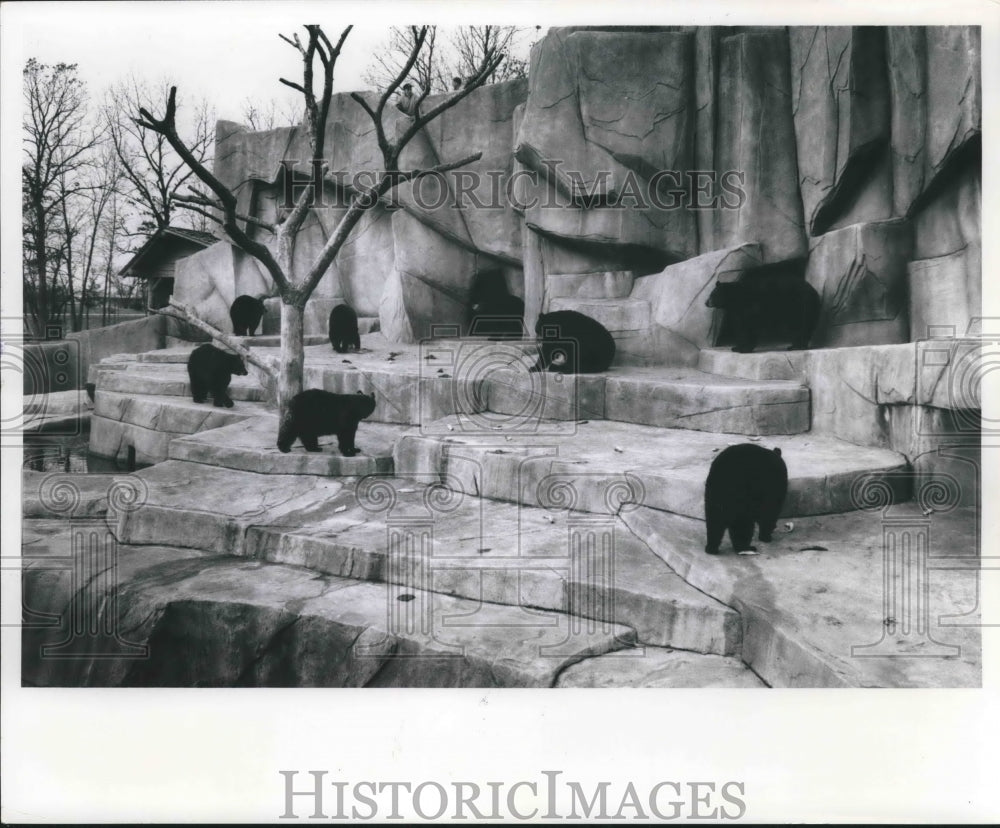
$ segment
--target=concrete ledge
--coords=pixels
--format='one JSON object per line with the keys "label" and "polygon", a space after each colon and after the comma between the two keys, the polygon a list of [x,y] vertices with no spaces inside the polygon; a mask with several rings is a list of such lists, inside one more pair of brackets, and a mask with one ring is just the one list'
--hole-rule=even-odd
{"label": "concrete ledge", "polygon": [[298,441],[289,453],[281,453],[276,446],[278,419],[275,414],[263,414],[257,417],[174,441],[170,445],[169,459],[187,461],[243,471],[272,475],[288,474],[332,476],[358,476],[389,473],[392,469],[392,445],[402,431],[401,427],[362,421],[356,439],[356,445],[362,453],[348,458],[340,454],[335,436],[320,437],[321,452],[307,452]]}
{"label": "concrete ledge", "polygon": [[[626,496],[655,509],[703,519],[704,482],[716,451],[745,440],[729,435],[608,422],[541,422],[534,434],[500,431],[463,432],[459,418],[451,417],[403,435],[393,448],[396,474],[448,474],[449,484],[488,498],[565,509],[571,501],[573,510],[615,514]],[[910,498],[908,465],[902,456],[887,450],[855,446],[838,440],[803,434],[767,437],[760,445],[781,448],[789,473],[789,492],[783,512],[785,516],[849,511],[858,507],[853,486],[862,475],[872,480],[885,480],[897,499]]]}
{"label": "concrete ledge", "polygon": [[92,415],[90,429],[90,451],[99,456],[124,461],[128,460],[130,447],[135,449],[135,463],[145,465],[159,463],[167,458],[171,441],[187,434],[148,429],[134,424]]}
{"label": "concrete ledge", "polygon": [[[208,465],[168,459],[133,475],[144,492],[140,507],[118,514],[117,536],[121,542],[142,545],[158,544],[166,537],[170,537],[173,545],[220,554],[238,555],[242,546],[242,538],[248,526],[265,524],[280,515],[317,499],[333,497],[341,490],[343,484],[330,478],[307,475],[254,475]],[[258,484],[251,490],[234,487],[234,480],[246,481],[255,477]]]}
{"label": "concrete ledge", "polygon": [[698,361],[699,370],[712,374],[752,380],[781,380],[806,381],[806,351],[776,351],[745,354],[734,352],[728,348],[706,348],[701,350]]}
{"label": "concrete ledge", "polygon": [[[898,559],[890,576],[891,592],[883,595],[885,555],[891,553],[892,523],[885,523],[886,513],[864,512],[797,519],[793,533],[776,533],[773,543],[757,543],[759,555],[746,557],[733,554],[727,538],[719,555],[704,554],[704,524],[644,507],[623,513],[622,520],[690,584],[739,612],[743,625],[742,659],[767,683],[776,687],[981,687],[981,645],[978,616],[979,564],[975,514],[968,509],[934,514],[928,520],[931,566],[916,574]],[[915,615],[919,605],[913,594],[909,609],[899,605],[907,586],[900,580],[906,572],[912,590],[927,589],[929,637],[924,635]],[[892,522],[903,535],[925,519],[916,503],[891,506]]]}
{"label": "concrete ledge", "polygon": [[[141,374],[138,367],[121,371],[102,372],[98,381],[99,390],[133,394],[191,397],[186,371],[182,368],[174,369],[170,366],[158,366]],[[232,399],[262,402],[266,400],[265,392],[250,375],[245,377],[234,377],[229,386],[229,394]]]}
{"label": "concrete ledge", "polygon": [[574,274],[548,274],[544,277],[546,299],[552,300],[562,298],[589,299],[620,299],[627,298],[631,292],[634,282],[634,275],[632,270]]}
{"label": "concrete ledge", "polygon": [[621,378],[609,376],[607,381],[605,417],[611,420],[656,426],[753,435],[795,434],[809,431],[809,389],[793,383],[763,382],[740,383],[697,372],[678,372],[677,379],[665,370]]}
{"label": "concrete ledge", "polygon": [[[82,601],[98,609],[101,627],[121,632],[119,640],[102,641],[104,657],[93,657],[94,641],[87,636],[71,637],[66,628],[24,628],[22,680],[34,686],[106,686],[549,687],[565,667],[582,659],[630,646],[635,640],[630,630],[619,626],[596,632],[571,628],[569,616],[536,610],[528,627],[519,609],[410,589],[405,590],[317,574],[304,569],[244,560],[215,558],[173,547],[118,547],[115,579],[93,577],[79,594],[67,572],[65,578],[42,566],[45,556],[71,556],[71,533],[34,525],[25,534],[37,566],[24,572],[23,589],[26,605],[70,618],[70,608]],[[39,658],[44,645],[56,646],[70,638],[60,658]],[[114,583],[116,601],[108,601],[107,584]]]}
{"label": "concrete ledge", "polygon": [[56,519],[101,517],[108,512],[108,490],[117,476],[89,473],[37,472],[24,469],[22,475],[21,513],[24,518],[43,518]]}
{"label": "concrete ledge", "polygon": [[555,686],[581,688],[614,688],[633,687],[673,689],[680,688],[763,688],[768,686],[737,658],[652,647],[647,646],[640,651],[630,649],[618,651],[580,661],[561,672]]}
{"label": "concrete ledge", "polygon": [[144,394],[133,394],[100,390],[95,395],[94,412],[97,416],[150,429],[182,434],[192,434],[233,424],[258,415],[265,411],[262,404],[239,400],[232,409],[214,407],[211,403],[195,403],[190,399]]}
{"label": "concrete ledge", "polygon": [[[720,654],[739,653],[739,621],[729,609],[689,588],[616,518],[598,528],[586,520],[555,519],[546,511],[446,493],[420,479],[380,477],[375,484],[380,497],[391,490],[382,512],[372,513],[373,497],[366,496],[368,481],[346,482],[340,495],[282,515],[265,526],[249,527],[244,544],[245,555],[277,563],[294,564],[337,576],[420,586],[433,591],[494,603],[567,612],[589,622],[619,623],[634,629],[640,642]],[[573,552],[572,537],[586,538],[595,531],[609,542],[607,568]],[[422,525],[428,533],[421,554],[401,556],[391,551],[394,537]]]}
{"label": "concrete ledge", "polygon": [[651,324],[651,307],[648,301],[641,299],[618,298],[612,299],[589,299],[564,297],[551,299],[549,303],[549,311],[574,310],[600,322],[609,332],[642,331],[648,329]]}

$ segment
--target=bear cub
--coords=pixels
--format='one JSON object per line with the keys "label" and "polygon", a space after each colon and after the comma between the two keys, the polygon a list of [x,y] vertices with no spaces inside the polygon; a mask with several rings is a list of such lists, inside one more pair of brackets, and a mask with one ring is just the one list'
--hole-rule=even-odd
{"label": "bear cub", "polygon": [[348,304],[339,304],[331,310],[329,318],[329,340],[334,350],[338,353],[344,353],[351,349],[360,350],[361,347],[357,313]]}
{"label": "bear cub", "polygon": [[230,308],[230,316],[233,327],[234,334],[238,336],[253,336],[265,313],[265,306],[261,299],[247,295],[241,295],[235,299]]}
{"label": "bear cub", "polygon": [[535,327],[539,350],[538,360],[530,372],[548,371],[565,374],[580,373],[598,373],[608,370],[614,358],[616,349],[615,342],[610,332],[597,321],[576,311],[562,310],[540,315]]}
{"label": "bear cub", "polygon": [[343,456],[350,457],[360,453],[354,442],[359,421],[372,414],[376,405],[375,394],[366,395],[359,391],[355,394],[339,394],[316,389],[310,389],[295,395],[290,402],[287,414],[283,419],[278,433],[277,446],[282,453],[288,453],[296,439],[300,439],[307,452],[321,452],[318,436],[337,435],[338,447]]}
{"label": "bear cub", "polygon": [[204,344],[194,349],[188,359],[187,368],[193,401],[197,403],[205,402],[207,394],[211,394],[214,406],[232,408],[234,404],[228,393],[228,389],[232,375],[244,376],[248,373],[240,356],[222,350],[210,344]]}
{"label": "bear cub", "polygon": [[524,314],[524,301],[509,292],[506,282],[501,272],[491,270],[477,274],[470,291],[467,319],[468,336],[487,336],[497,338],[522,338],[525,332],[523,320]]}
{"label": "bear cub", "polygon": [[779,448],[771,450],[749,442],[729,447],[720,452],[712,462],[705,486],[705,516],[707,532],[706,554],[717,554],[724,534],[727,530],[735,552],[757,550],[751,544],[755,523],[759,528],[759,541],[770,542],[786,496],[788,483],[787,469]]}
{"label": "bear cub", "polygon": [[732,350],[739,353],[751,353],[759,341],[767,335],[785,337],[792,341],[787,350],[802,350],[808,347],[820,315],[821,299],[815,288],[798,275],[792,272],[795,263],[787,263],[783,266],[770,266],[766,275],[753,275],[762,268],[747,270],[739,282],[718,282],[705,303],[707,307],[725,310],[736,340]]}

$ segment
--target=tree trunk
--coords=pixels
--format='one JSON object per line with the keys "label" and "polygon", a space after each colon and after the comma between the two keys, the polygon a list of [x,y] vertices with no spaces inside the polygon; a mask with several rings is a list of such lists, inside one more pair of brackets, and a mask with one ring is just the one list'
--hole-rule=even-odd
{"label": "tree trunk", "polygon": [[303,390],[304,356],[304,307],[294,303],[287,303],[283,299],[280,314],[280,332],[281,352],[278,377],[276,385],[279,410],[279,416],[284,417],[291,399]]}
{"label": "tree trunk", "polygon": [[32,206],[35,218],[35,246],[37,277],[36,304],[35,309],[36,326],[35,335],[45,337],[50,320],[49,299],[47,277],[48,259],[46,245],[46,232],[44,208],[39,199],[35,199]]}

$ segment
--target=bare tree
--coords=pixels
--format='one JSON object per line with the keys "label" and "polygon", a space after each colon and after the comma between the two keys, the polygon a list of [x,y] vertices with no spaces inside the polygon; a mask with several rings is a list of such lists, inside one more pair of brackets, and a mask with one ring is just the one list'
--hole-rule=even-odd
{"label": "bare tree", "polygon": [[[109,198],[104,210],[100,216],[99,225],[100,250],[94,252],[97,260],[94,268],[99,271],[103,292],[101,325],[109,325],[113,317],[111,310],[112,297],[117,299],[133,297],[142,286],[141,280],[133,278],[121,278],[115,265],[118,256],[130,251],[126,248],[128,236],[128,222],[131,216],[118,185],[109,189]],[[117,155],[112,148],[107,159],[108,177],[119,181],[121,174]]]}
{"label": "bare tree", "polygon": [[[386,88],[398,77],[403,67],[407,66],[416,44],[415,27],[391,27],[387,43],[374,55],[372,63],[364,74],[363,79],[370,88],[377,90]],[[414,82],[423,90],[430,92],[442,92],[449,88],[446,84],[445,77],[435,59],[435,47],[437,27],[424,27],[426,34],[417,59],[406,72],[403,79]]]}
{"label": "bare tree", "polygon": [[[166,97],[170,84],[165,81],[153,87],[133,77],[108,89],[103,108],[103,116],[122,171],[123,194],[137,211],[141,219],[137,229],[143,236],[172,223],[177,218],[175,198],[195,173],[174,150],[164,135],[139,128],[131,115]],[[205,100],[201,100],[193,107],[177,128],[191,154],[199,163],[209,164],[214,140],[214,119]],[[184,223],[189,223],[190,213],[183,213]]]}
{"label": "bare tree", "polygon": [[66,201],[91,187],[84,175],[90,152],[100,139],[100,134],[87,120],[87,92],[74,64],[44,65],[32,57],[23,69],[23,93],[24,97],[22,183],[24,258],[23,282],[26,324],[33,333],[40,336],[58,317],[58,309],[65,301],[65,285],[59,286],[59,274],[66,261]]}
{"label": "bare tree", "polygon": [[[325,183],[318,174],[309,179],[292,208],[274,223],[237,213],[237,197],[208,170],[185,145],[176,130],[176,87],[170,90],[163,118],[156,118],[147,108],[140,108],[139,126],[164,136],[208,190],[193,187],[194,195],[180,197],[179,202],[218,221],[233,244],[262,263],[281,297],[281,352],[277,372],[250,353],[237,339],[212,328],[199,319],[200,327],[212,329],[212,333],[273,376],[282,417],[292,397],[303,389],[303,317],[305,305],[363,215],[399,184],[427,175],[447,172],[479,159],[481,152],[425,170],[399,170],[401,151],[426,125],[484,83],[504,56],[491,51],[485,57],[468,87],[408,121],[394,140],[388,136],[383,118],[390,99],[416,65],[428,35],[428,28],[412,28],[413,46],[409,57],[373,105],[357,92],[351,97],[371,118],[382,159],[382,169],[374,174],[372,183],[347,191],[351,203],[300,282],[292,281],[292,261],[295,239]],[[280,37],[296,49],[302,58],[302,83],[280,78],[281,82],[303,95],[306,116],[303,122],[316,168],[326,177],[326,128],[332,96],[334,69],[344,43],[352,27],[345,28],[335,46],[318,25],[306,25],[307,41],[303,42],[298,35]],[[256,240],[243,228],[246,222],[272,233],[271,246]],[[191,319],[195,316],[191,309],[172,303],[173,308]],[[430,91],[424,87],[417,102],[418,110]],[[322,91],[317,94],[315,84],[318,74]]]}
{"label": "bare tree", "polygon": [[[460,78],[462,87],[475,75],[485,55],[503,53],[503,58],[487,79],[488,84],[527,76],[527,61],[523,27],[486,25],[482,26],[430,27],[428,37],[430,47],[425,49],[411,71],[409,79],[434,93],[453,92],[452,78]],[[383,89],[388,85],[408,59],[413,43],[410,28],[393,27],[386,42],[375,55],[363,78],[372,89]],[[525,57],[518,56],[524,50]]]}
{"label": "bare tree", "polygon": [[242,115],[244,123],[253,131],[268,131],[276,128],[297,126],[301,122],[303,114],[300,107],[294,106],[287,103],[283,105],[274,99],[264,104],[255,103],[248,98],[243,103]]}
{"label": "bare tree", "polygon": [[524,29],[520,27],[483,25],[485,26],[461,26],[451,35],[450,39],[453,55],[450,65],[450,76],[464,78],[471,76],[481,61],[483,55],[492,52],[502,52],[506,55],[488,80],[494,83],[527,77],[528,62],[526,58],[518,57],[517,52]]}

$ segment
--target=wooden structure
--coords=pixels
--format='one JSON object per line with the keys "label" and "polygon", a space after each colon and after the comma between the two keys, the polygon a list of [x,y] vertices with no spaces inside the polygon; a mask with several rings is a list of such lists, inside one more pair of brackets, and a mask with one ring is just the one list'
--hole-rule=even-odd
{"label": "wooden structure", "polygon": [[206,248],[219,240],[210,233],[183,228],[168,226],[157,230],[118,273],[122,276],[145,280],[146,308],[161,308],[166,307],[173,292],[175,268],[177,261]]}

